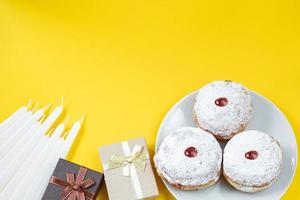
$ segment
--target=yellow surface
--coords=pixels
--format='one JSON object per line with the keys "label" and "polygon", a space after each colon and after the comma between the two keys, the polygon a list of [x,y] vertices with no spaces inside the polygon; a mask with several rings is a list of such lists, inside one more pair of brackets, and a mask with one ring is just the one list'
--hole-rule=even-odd
{"label": "yellow surface", "polygon": [[[299,1],[295,0],[277,1],[237,1],[174,1],[170,0],[152,1],[113,1],[45,0],[1,0],[0,5],[0,103],[1,109],[0,116],[1,120],[32,98],[44,104],[51,102],[58,104],[63,94],[74,121],[86,112],[87,117],[85,129],[67,159],[97,170],[101,170],[97,148],[102,145],[140,136],[146,136],[152,156],[157,131],[162,120],[168,109],[182,97],[206,83],[218,79],[230,79],[241,82],[250,88],[262,94],[279,106],[289,119],[297,135],[298,143],[300,138],[300,61],[299,57],[300,37],[300,26]],[[298,171],[292,185],[283,199],[300,199],[300,175]],[[171,195],[166,190],[158,178],[161,195],[159,199],[171,199]],[[104,186],[99,199],[108,199]]]}

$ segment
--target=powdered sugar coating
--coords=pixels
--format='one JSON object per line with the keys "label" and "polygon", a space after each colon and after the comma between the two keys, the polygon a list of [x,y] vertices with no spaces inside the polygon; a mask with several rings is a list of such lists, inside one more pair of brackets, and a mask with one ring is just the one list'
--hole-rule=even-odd
{"label": "powdered sugar coating", "polygon": [[[271,184],[276,178],[279,175],[282,163],[282,152],[279,145],[276,140],[267,134],[259,131],[252,130],[246,131],[236,135],[228,142],[224,150],[223,163],[223,169],[225,176],[229,177],[233,181],[238,184],[242,186],[249,187],[256,187],[267,186]],[[257,159],[251,160],[245,158],[245,153],[251,151],[257,151],[258,155]]]}
{"label": "powdered sugar coating", "polygon": [[[187,186],[195,186],[204,185],[212,181],[217,181],[220,174],[222,158],[222,151],[220,146],[216,139],[212,135],[201,129],[190,127],[184,127],[165,137],[158,150],[158,151],[154,157],[154,161],[159,174],[160,174],[171,183],[179,184]],[[191,158],[184,155],[185,150],[190,147],[195,147],[197,150],[197,156]]]}
{"label": "powdered sugar coating", "polygon": [[[200,89],[197,95],[196,100],[194,107],[194,112],[197,123],[201,128],[217,136],[221,139],[229,139],[236,133],[243,131],[247,125],[251,117],[252,111],[251,98],[249,94],[247,89],[242,85],[238,83],[229,81],[216,81],[206,85]],[[215,101],[220,98],[226,98],[228,101],[227,105],[223,106],[217,106]]]}

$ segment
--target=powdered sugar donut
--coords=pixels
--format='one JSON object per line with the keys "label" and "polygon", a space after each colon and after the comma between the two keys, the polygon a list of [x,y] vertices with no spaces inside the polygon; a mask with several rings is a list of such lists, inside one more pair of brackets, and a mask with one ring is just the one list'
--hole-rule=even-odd
{"label": "powdered sugar donut", "polygon": [[218,139],[223,140],[227,140],[231,138],[236,134],[244,130],[249,122],[252,113],[252,109],[251,98],[249,94],[247,89],[242,85],[238,83],[230,81],[216,81],[206,85],[200,89],[196,97],[196,101],[194,107],[194,118],[197,126],[213,134]]}
{"label": "powdered sugar donut", "polygon": [[235,136],[229,141],[225,147],[224,151],[223,162],[223,174],[227,181],[234,187],[239,190],[246,192],[254,192],[262,190],[270,186],[276,179],[279,175],[282,163],[282,152],[280,147],[277,141],[267,134],[259,131],[252,130],[243,132]]}
{"label": "powdered sugar donut", "polygon": [[185,190],[194,190],[210,186],[217,182],[221,173],[222,151],[220,146],[216,139],[212,135],[201,129],[190,127],[184,127],[165,137],[160,146],[154,158],[156,168],[159,175],[169,183],[178,189]]}

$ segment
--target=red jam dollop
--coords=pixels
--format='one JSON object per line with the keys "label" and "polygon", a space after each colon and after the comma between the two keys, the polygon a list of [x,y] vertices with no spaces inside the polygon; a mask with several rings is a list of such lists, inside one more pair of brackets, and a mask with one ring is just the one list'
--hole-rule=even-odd
{"label": "red jam dollop", "polygon": [[191,158],[197,156],[198,152],[196,148],[194,147],[190,147],[186,149],[184,153],[185,155],[186,156]]}
{"label": "red jam dollop", "polygon": [[246,159],[253,160],[255,160],[258,156],[258,152],[256,151],[249,151],[245,153],[245,155]]}
{"label": "red jam dollop", "polygon": [[223,107],[227,105],[228,103],[228,99],[224,97],[220,98],[219,98],[215,100],[215,105],[220,106],[218,107]]}

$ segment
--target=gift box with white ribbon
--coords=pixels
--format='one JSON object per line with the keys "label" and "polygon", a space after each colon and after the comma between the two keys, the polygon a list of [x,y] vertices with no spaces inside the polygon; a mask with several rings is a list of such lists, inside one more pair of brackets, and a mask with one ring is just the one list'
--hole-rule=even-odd
{"label": "gift box with white ribbon", "polygon": [[125,141],[115,144],[104,146],[99,149],[103,167],[106,185],[108,191],[109,199],[112,200],[126,200],[143,199],[155,197],[159,194],[158,191],[149,156],[146,143],[144,138],[139,138]]}

